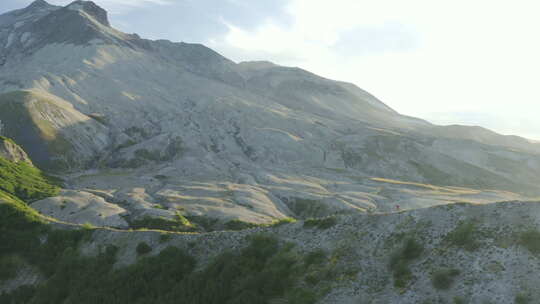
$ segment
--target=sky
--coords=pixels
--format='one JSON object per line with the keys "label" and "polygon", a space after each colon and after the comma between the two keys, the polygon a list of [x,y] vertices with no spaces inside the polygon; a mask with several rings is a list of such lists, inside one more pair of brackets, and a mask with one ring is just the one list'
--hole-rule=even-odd
{"label": "sky", "polygon": [[[94,0],[97,4],[108,10],[112,25],[125,32],[137,33],[146,38],[201,43],[210,47],[236,62],[251,60],[267,60],[282,65],[300,67],[328,78],[351,82],[368,91],[400,113],[426,119],[434,123],[480,125],[504,134],[516,134],[540,141],[540,85],[540,19],[538,15],[540,4],[532,0],[407,0],[130,0]],[[30,4],[30,0],[0,0],[0,13]],[[48,0],[52,4],[65,5],[72,1]]]}

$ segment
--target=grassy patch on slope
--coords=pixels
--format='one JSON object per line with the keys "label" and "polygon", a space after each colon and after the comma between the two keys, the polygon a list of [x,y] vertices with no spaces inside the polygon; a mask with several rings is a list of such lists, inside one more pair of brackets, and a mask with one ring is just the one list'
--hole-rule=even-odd
{"label": "grassy patch on slope", "polygon": [[[54,230],[47,224],[46,219],[35,210],[27,205],[28,202],[56,195],[60,188],[54,184],[54,180],[44,174],[38,169],[24,162],[15,163],[0,157],[0,260],[6,271],[2,273],[2,280],[10,279],[16,272],[13,267],[15,262],[20,266],[25,261],[31,261],[45,274],[51,273],[53,266],[65,248],[72,247],[79,243],[85,231],[64,231]],[[41,242],[46,239],[46,243]]]}
{"label": "grassy patch on slope", "polygon": [[178,212],[174,218],[154,217],[147,217],[137,220],[131,222],[130,226],[135,229],[152,229],[168,231],[181,232],[193,232],[198,231],[198,228],[185,217]]}
{"label": "grassy patch on slope", "polygon": [[476,223],[473,221],[461,221],[454,230],[447,234],[445,238],[451,245],[463,248],[469,251],[473,251],[479,248],[480,244],[478,240],[478,229]]}
{"label": "grassy patch on slope", "polygon": [[319,218],[310,218],[305,220],[304,223],[304,228],[308,228],[329,229],[330,228],[337,224],[337,218],[334,216],[327,216],[329,217]]}
{"label": "grassy patch on slope", "polygon": [[532,254],[536,255],[540,255],[540,232],[536,230],[530,230],[522,233],[519,237],[519,244],[529,250]]}
{"label": "grassy patch on slope", "polygon": [[54,196],[59,193],[58,181],[48,176],[38,169],[24,162],[12,162],[0,156],[0,189],[27,202],[43,199],[47,197]]}
{"label": "grassy patch on slope", "polygon": [[[47,224],[43,217],[23,202],[7,193],[0,191],[0,260],[10,259],[14,256],[17,256],[39,268],[46,275],[51,275],[54,271],[55,265],[60,258],[66,248],[75,248],[88,232],[84,230],[53,230],[51,226]],[[46,240],[45,244],[41,240]]]}
{"label": "grassy patch on slope", "polygon": [[265,223],[263,224],[247,222],[238,219],[234,219],[229,221],[224,224],[224,228],[227,230],[238,231],[242,230],[255,228],[260,227],[274,227],[283,225],[296,222],[296,220],[292,218],[283,218],[281,219],[277,219],[270,223]]}
{"label": "grassy patch on slope", "polygon": [[405,244],[392,254],[389,266],[392,271],[394,279],[394,286],[400,288],[405,288],[413,278],[413,274],[409,268],[409,264],[420,257],[424,251],[423,245],[419,243],[413,238],[410,238],[405,241]]}
{"label": "grassy patch on slope", "polygon": [[456,269],[450,268],[443,268],[436,270],[432,275],[431,280],[432,278],[432,283],[435,288],[441,290],[447,290],[453,285],[455,277],[459,275],[460,271]]}

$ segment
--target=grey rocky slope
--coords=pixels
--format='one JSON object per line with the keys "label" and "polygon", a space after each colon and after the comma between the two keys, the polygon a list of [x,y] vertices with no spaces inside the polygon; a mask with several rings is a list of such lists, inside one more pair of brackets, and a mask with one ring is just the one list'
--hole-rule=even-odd
{"label": "grey rocky slope", "polygon": [[[147,256],[152,256],[171,246],[177,247],[196,257],[201,268],[223,252],[235,252],[247,246],[250,236],[261,234],[273,236],[283,242],[294,244],[297,253],[302,254],[322,250],[331,263],[334,279],[323,287],[330,290],[318,303],[532,303],[540,297],[538,289],[540,260],[540,203],[515,201],[484,205],[454,204],[425,208],[397,213],[372,215],[356,213],[338,216],[326,226],[311,226],[301,221],[269,228],[257,228],[235,232],[225,231],[202,234],[166,234],[156,231],[124,231],[98,228],[80,249],[85,256],[95,256],[110,244],[119,247],[115,267],[123,267],[141,260],[136,248],[143,241],[152,248]],[[26,269],[17,276],[0,285],[0,290],[18,287],[23,284],[38,284],[43,280],[37,272]]]}
{"label": "grey rocky slope", "polygon": [[[334,266],[336,271],[348,274],[344,280],[334,282],[332,291],[319,303],[461,303],[514,303],[517,298],[538,299],[540,294],[536,286],[540,281],[540,274],[537,270],[540,266],[538,245],[540,241],[540,203],[515,201],[485,205],[455,204],[382,215],[370,215],[354,214],[337,217],[337,224],[327,229],[310,228],[302,222],[271,228],[261,228],[240,232],[223,232],[201,235],[173,235],[168,243],[159,242],[159,232],[139,232],[137,237],[124,232],[98,232],[84,250],[88,254],[94,254],[99,247],[108,244],[122,244],[120,263],[132,264],[136,257],[134,249],[139,241],[144,240],[154,248],[153,254],[170,245],[178,246],[199,257],[202,262],[224,250],[245,246],[247,235],[261,232],[275,235],[281,240],[294,243],[303,252],[310,252],[321,248],[338,261]],[[420,249],[406,261],[406,267],[412,275],[400,287],[396,287],[396,268],[391,265],[394,256],[400,257],[405,244],[412,239]],[[455,270],[443,280],[446,284],[440,284],[436,276],[446,274],[448,270]]]}
{"label": "grey rocky slope", "polygon": [[[148,40],[116,30],[110,26],[106,12],[92,2],[78,1],[64,7],[54,6],[40,0],[24,9],[0,15],[0,120],[4,123],[3,133],[22,145],[37,165],[63,175],[69,183],[68,187],[101,197],[106,203],[119,204],[134,218],[149,216],[174,216],[177,210],[187,215],[202,215],[226,220],[233,219],[259,223],[285,217],[301,217],[295,210],[298,199],[314,201],[325,206],[321,215],[348,210],[379,211],[424,207],[458,201],[485,203],[537,195],[540,178],[540,146],[522,138],[503,136],[483,129],[459,126],[435,126],[425,121],[401,115],[368,93],[351,84],[326,79],[298,68],[284,67],[265,62],[234,63],[202,45]],[[434,184],[442,187],[404,184],[398,181]],[[392,181],[372,180],[374,176]]]}

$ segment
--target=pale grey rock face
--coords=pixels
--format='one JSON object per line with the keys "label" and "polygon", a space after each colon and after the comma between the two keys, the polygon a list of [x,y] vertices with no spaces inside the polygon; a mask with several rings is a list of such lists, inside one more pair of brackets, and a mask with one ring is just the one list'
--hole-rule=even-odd
{"label": "pale grey rock face", "polygon": [[0,136],[0,157],[2,157],[13,162],[25,162],[32,165],[32,162],[28,156],[25,151],[12,141],[7,139]]}
{"label": "pale grey rock face", "polygon": [[117,205],[108,203],[102,198],[93,194],[80,191],[68,190],[63,190],[58,196],[49,198],[32,203],[31,206],[42,214],[70,223],[81,224],[90,224],[99,227],[106,227],[127,228],[128,224],[122,217],[127,211]]}
{"label": "pale grey rock face", "polygon": [[[290,207],[297,198],[319,201],[328,208],[326,213],[354,211],[391,211],[398,203],[404,208],[417,208],[460,201],[487,202],[538,195],[540,180],[540,145],[517,137],[502,136],[484,129],[458,126],[439,127],[418,119],[401,115],[370,94],[352,84],[329,80],[300,69],[284,67],[265,62],[249,62],[237,64],[201,45],[147,40],[115,30],[107,22],[106,13],[92,3],[78,1],[66,7],[40,5],[0,16],[0,53],[4,57],[0,72],[0,94],[27,89],[39,96],[53,96],[55,110],[39,110],[40,117],[64,140],[66,151],[50,151],[34,161],[37,165],[60,159],[71,165],[59,167],[65,173],[70,187],[86,191],[108,193],[116,204],[127,200],[130,211],[167,216],[178,210],[194,215],[206,214],[224,219],[235,218],[258,222],[266,222],[286,216],[298,216]],[[42,137],[26,140],[13,131],[5,135],[13,137],[33,157],[32,149],[43,146]],[[395,181],[404,181],[445,186],[441,188],[410,191],[408,185]],[[391,184],[373,181],[372,176],[393,179]],[[204,184],[214,192],[196,188],[194,184]],[[450,187],[473,188],[456,192]],[[153,205],[163,206],[166,210],[149,207]],[[58,109],[63,115],[53,115]]]}

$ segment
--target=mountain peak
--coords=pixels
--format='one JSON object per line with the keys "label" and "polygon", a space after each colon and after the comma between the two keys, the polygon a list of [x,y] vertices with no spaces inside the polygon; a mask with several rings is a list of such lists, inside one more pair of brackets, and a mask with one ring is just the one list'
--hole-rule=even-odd
{"label": "mountain peak", "polygon": [[[67,8],[73,10],[78,10],[83,12],[91,16],[95,19],[100,23],[106,26],[110,26],[107,11],[91,1],[85,1],[77,0],[68,5]],[[43,0],[36,0],[39,1],[45,1]]]}
{"label": "mountain peak", "polygon": [[46,1],[44,0],[36,0],[32,2],[27,8],[34,9],[38,9],[45,8],[53,6]]}

